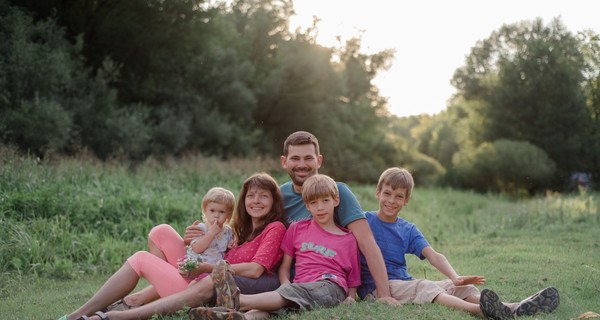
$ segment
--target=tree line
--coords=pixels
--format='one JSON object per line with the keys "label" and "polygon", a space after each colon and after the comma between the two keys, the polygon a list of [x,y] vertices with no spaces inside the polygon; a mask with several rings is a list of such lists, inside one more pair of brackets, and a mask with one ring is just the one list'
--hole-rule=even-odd
{"label": "tree line", "polygon": [[444,112],[434,116],[395,117],[389,114],[387,102],[372,82],[378,73],[389,68],[395,55],[393,49],[365,55],[362,50],[359,36],[329,48],[317,43],[318,21],[306,30],[289,30],[289,19],[294,12],[291,0],[240,0],[227,3],[193,0],[96,0],[70,1],[0,0],[0,142],[41,157],[51,151],[72,156],[86,149],[102,160],[117,157],[138,163],[151,156],[158,158],[194,153],[225,158],[280,155],[283,139],[294,130],[310,130],[321,139],[326,160],[324,171],[338,179],[372,183],[386,166],[408,166],[420,184],[442,184],[481,191],[534,193],[546,189],[565,189],[572,172],[590,173],[596,180],[600,175],[600,77],[599,35],[589,30],[572,34],[557,18],[546,25],[540,19],[504,26],[474,45],[464,64],[457,69],[451,83],[458,89]]}

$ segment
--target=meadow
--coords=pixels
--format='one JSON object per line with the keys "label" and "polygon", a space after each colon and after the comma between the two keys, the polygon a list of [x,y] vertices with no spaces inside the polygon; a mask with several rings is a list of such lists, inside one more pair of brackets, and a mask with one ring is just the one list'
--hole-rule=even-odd
{"label": "meadow", "polygon": [[[68,159],[50,156],[43,160],[20,155],[8,148],[0,148],[0,308],[0,319],[56,319],[80,305],[94,293],[132,252],[146,249],[146,233],[154,224],[169,223],[182,232],[187,224],[201,216],[199,202],[204,192],[214,186],[223,186],[237,193],[245,176],[258,171],[266,171],[282,182],[287,181],[275,159],[232,159],[228,161],[191,156],[174,159],[149,160],[138,165],[125,165],[117,159],[103,163],[85,155]],[[417,224],[436,250],[445,254],[460,275],[484,275],[488,282],[479,288],[492,288],[506,301],[518,301],[547,286],[558,287],[562,303],[554,313],[534,317],[540,319],[574,319],[587,312],[600,312],[600,194],[582,191],[572,194],[547,193],[543,196],[527,199],[514,199],[498,195],[417,186],[409,204],[399,215]],[[394,308],[374,302],[359,302],[354,304],[302,313],[293,313],[281,318],[292,319],[476,319],[466,313],[435,305],[410,305]],[[427,263],[409,256],[409,271],[414,277],[438,280],[444,277]],[[365,210],[375,210],[374,185],[349,184]],[[188,319],[182,310],[177,315],[153,317],[157,319]]]}

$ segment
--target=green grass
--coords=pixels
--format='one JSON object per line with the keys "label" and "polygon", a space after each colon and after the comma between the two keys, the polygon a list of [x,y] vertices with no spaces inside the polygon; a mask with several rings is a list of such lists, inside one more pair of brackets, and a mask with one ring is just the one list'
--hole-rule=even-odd
{"label": "green grass", "polygon": [[[0,319],[56,319],[85,302],[132,252],[145,249],[147,232],[153,224],[170,223],[182,230],[190,221],[199,217],[198,202],[203,192],[216,185],[226,186],[236,193],[245,177],[265,166],[280,182],[285,180],[276,164],[262,160],[223,162],[195,157],[158,163],[150,161],[132,169],[118,164],[106,164],[87,159],[74,160],[56,159],[43,163],[0,150]],[[417,187],[409,204],[401,213],[402,217],[417,224],[436,250],[443,253],[461,275],[478,274],[487,277],[487,283],[480,288],[493,288],[505,301],[518,301],[546,286],[557,286],[561,295],[561,304],[554,313],[537,317],[541,319],[572,319],[585,312],[600,312],[600,194],[559,195],[550,193],[546,196],[527,200],[514,200],[500,196],[444,189],[425,189]],[[343,305],[336,308],[289,314],[286,319],[476,319],[465,313],[437,305],[410,305],[394,308],[377,303],[360,302],[353,305]],[[417,278],[442,279],[442,275],[425,261],[409,256],[409,272]],[[372,185],[350,185],[366,210],[375,210],[377,206]],[[161,319],[187,319],[182,311],[177,315],[154,318]]]}

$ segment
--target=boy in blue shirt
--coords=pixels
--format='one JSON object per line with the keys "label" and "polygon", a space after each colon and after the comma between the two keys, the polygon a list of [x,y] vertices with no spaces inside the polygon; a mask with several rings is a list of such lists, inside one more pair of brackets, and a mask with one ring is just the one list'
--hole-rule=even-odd
{"label": "boy in blue shirt", "polygon": [[[437,303],[492,319],[510,319],[517,315],[532,315],[541,312],[551,312],[559,305],[559,295],[556,288],[549,287],[518,303],[503,303],[494,291],[486,289],[481,292],[473,285],[486,283],[483,276],[459,276],[443,254],[436,252],[415,225],[398,217],[399,212],[408,204],[414,184],[412,176],[405,168],[389,168],[383,172],[379,179],[376,189],[376,196],[379,202],[379,210],[375,212],[367,212],[366,217],[382,253],[387,270],[391,295],[402,304],[413,303],[421,304],[428,303]],[[449,278],[440,282],[423,279],[414,279],[407,271],[405,254],[414,254],[422,260],[427,259],[431,265]],[[370,301],[377,292],[374,282],[363,257],[361,257],[361,285],[358,290],[359,297]]]}

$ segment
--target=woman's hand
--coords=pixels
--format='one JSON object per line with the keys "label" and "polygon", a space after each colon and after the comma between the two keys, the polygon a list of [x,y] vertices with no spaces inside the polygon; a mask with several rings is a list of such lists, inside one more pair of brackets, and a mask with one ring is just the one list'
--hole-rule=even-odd
{"label": "woman's hand", "polygon": [[207,273],[211,273],[213,269],[213,265],[212,265],[208,263],[199,263],[197,267],[194,269],[188,272],[184,271],[185,270],[178,269],[179,273],[185,278],[190,279],[194,279],[200,275],[200,274]]}

